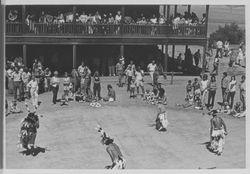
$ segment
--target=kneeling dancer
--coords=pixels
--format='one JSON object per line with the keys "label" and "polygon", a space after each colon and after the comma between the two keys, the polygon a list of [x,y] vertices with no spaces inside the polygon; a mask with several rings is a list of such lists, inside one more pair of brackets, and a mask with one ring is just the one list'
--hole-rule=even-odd
{"label": "kneeling dancer", "polygon": [[101,142],[102,144],[107,146],[106,149],[107,153],[109,154],[112,161],[112,164],[109,166],[104,167],[107,169],[125,169],[125,160],[120,150],[120,149],[117,144],[114,143],[114,139],[112,139],[108,136],[107,135],[99,125],[97,128],[97,129],[101,134],[102,139]]}

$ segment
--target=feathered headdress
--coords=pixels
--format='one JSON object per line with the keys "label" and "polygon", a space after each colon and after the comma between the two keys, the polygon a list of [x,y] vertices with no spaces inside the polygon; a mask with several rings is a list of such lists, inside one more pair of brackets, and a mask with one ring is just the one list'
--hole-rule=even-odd
{"label": "feathered headdress", "polygon": [[113,142],[115,140],[111,138],[110,138],[102,128],[100,125],[97,125],[96,130],[101,133],[101,139],[102,137],[101,141],[102,143],[107,145]]}

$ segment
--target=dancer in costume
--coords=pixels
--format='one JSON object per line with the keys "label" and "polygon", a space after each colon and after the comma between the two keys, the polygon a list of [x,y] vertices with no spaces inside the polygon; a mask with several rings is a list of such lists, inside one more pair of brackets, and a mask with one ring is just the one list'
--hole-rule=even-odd
{"label": "dancer in costume", "polygon": [[167,113],[164,106],[161,104],[159,104],[158,107],[158,112],[156,120],[156,129],[159,131],[167,131],[168,121],[167,117]]}
{"label": "dancer in costume", "polygon": [[25,118],[21,121],[21,125],[19,135],[19,143],[21,146],[22,147],[26,149],[30,154],[34,155],[35,151],[34,153],[35,140],[37,135],[37,130],[39,127],[39,117],[36,113],[36,109],[34,112],[30,112],[29,108],[28,107],[27,103],[25,103],[27,110],[28,110],[28,114],[26,118]]}
{"label": "dancer in costume", "polygon": [[102,144],[107,146],[106,149],[107,152],[110,156],[112,163],[111,165],[104,167],[107,169],[125,169],[125,162],[126,162],[120,150],[120,149],[117,144],[114,143],[114,139],[112,139],[106,134],[102,128],[98,125],[96,129],[101,133],[102,140],[101,141]]}
{"label": "dancer in costume", "polygon": [[227,130],[226,125],[223,120],[222,118],[217,116],[218,111],[217,110],[213,110],[208,114],[212,114],[213,118],[210,121],[211,126],[210,131],[210,144],[209,149],[216,153],[217,155],[221,155],[223,150],[223,146],[225,143],[225,135],[227,135]]}

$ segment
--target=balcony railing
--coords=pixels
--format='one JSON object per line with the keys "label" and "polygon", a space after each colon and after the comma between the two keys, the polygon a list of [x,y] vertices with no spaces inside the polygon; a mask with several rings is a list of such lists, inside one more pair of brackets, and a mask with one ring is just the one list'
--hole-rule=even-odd
{"label": "balcony railing", "polygon": [[164,24],[165,25],[136,24],[93,24],[95,25],[76,23],[77,24],[69,23],[58,24],[50,23],[32,23],[29,25],[25,25],[21,23],[15,22],[17,23],[12,23],[6,22],[6,35],[13,35],[17,34],[21,35],[25,34],[36,35],[73,35],[96,36],[123,36],[121,35],[130,36],[151,37],[182,36],[202,37],[206,37],[206,32],[205,25],[198,25],[194,26],[186,25],[180,25],[176,26]]}

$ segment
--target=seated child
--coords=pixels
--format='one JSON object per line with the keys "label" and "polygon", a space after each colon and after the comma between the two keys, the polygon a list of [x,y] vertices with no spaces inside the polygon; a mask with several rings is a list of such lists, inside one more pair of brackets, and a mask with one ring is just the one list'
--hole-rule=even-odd
{"label": "seated child", "polygon": [[203,110],[201,109],[203,109],[201,99],[201,94],[200,90],[196,90],[195,93],[194,99],[194,103],[195,109]]}
{"label": "seated child", "polygon": [[10,113],[14,113],[12,114],[18,113],[22,113],[21,109],[17,107],[17,101],[15,100],[11,102],[10,111]]}
{"label": "seated child", "polygon": [[79,102],[83,102],[83,97],[84,97],[82,93],[80,88],[78,88],[77,92],[75,94],[75,101]]}
{"label": "seated child", "polygon": [[64,93],[61,98],[60,103],[61,106],[66,105],[68,105],[68,100],[66,99],[66,95]]}
{"label": "seated child", "polygon": [[114,90],[110,84],[108,84],[107,87],[108,91],[108,95],[102,99],[105,101],[114,102],[116,99],[116,95]]}
{"label": "seated child", "polygon": [[226,101],[225,100],[223,107],[223,113],[230,114],[231,110],[230,109],[229,103]]}
{"label": "seated child", "polygon": [[167,105],[167,98],[165,92],[165,90],[160,86],[162,85],[158,85],[158,92],[159,90],[158,95],[158,103],[160,103],[164,105]]}
{"label": "seated child", "polygon": [[143,95],[143,100],[147,100],[145,101],[149,100],[150,94],[150,90],[148,89],[146,89],[145,93]]}
{"label": "seated child", "polygon": [[130,98],[134,97],[133,98],[135,97],[135,87],[136,89],[135,81],[133,78],[130,85]]}
{"label": "seated child", "polygon": [[188,80],[188,84],[186,86],[186,96],[185,101],[188,101],[190,97],[191,94],[192,96],[192,83],[191,85],[192,81],[190,80]]}
{"label": "seated child", "polygon": [[236,104],[235,104],[233,109],[230,114],[231,115],[235,117],[239,117],[241,113],[241,102],[236,102]]}

